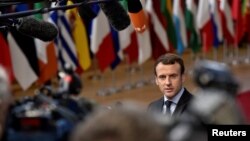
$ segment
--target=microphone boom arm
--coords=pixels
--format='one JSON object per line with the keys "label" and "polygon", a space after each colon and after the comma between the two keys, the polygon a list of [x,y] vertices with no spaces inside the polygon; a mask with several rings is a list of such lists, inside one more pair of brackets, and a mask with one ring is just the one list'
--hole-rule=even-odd
{"label": "microphone boom arm", "polygon": [[[66,10],[78,7],[84,4],[89,4],[103,2],[113,1],[111,0],[90,0],[88,1],[81,2],[79,3],[75,3],[71,5],[67,5],[55,7],[49,8],[44,8],[32,10],[18,12],[12,13],[0,14],[0,21],[1,19],[10,18],[18,18],[32,15],[37,14],[42,14],[47,13],[51,11],[60,10]],[[116,0],[118,1],[120,0]]]}
{"label": "microphone boom arm", "polygon": [[1,19],[10,18],[18,18],[28,16],[35,14],[41,14],[56,10],[65,10],[74,8],[80,6],[82,4],[84,4],[84,2],[80,2],[82,3],[78,3],[70,5],[65,6],[61,6],[50,8],[44,8],[32,10],[17,12],[13,13],[9,13],[0,15],[0,21]]}

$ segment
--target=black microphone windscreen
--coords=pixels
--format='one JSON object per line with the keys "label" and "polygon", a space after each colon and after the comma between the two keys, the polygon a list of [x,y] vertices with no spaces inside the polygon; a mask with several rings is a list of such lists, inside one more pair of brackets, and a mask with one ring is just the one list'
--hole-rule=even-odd
{"label": "black microphone windscreen", "polygon": [[[82,4],[78,7],[78,11],[81,18],[86,19],[90,19],[90,20],[94,19],[97,15],[87,4]],[[83,0],[72,0],[73,3],[79,3],[83,2]]]}
{"label": "black microphone windscreen", "polygon": [[143,9],[142,5],[140,1],[141,0],[127,0],[128,6],[128,11],[131,13],[137,13]]}
{"label": "black microphone windscreen", "polygon": [[102,2],[98,3],[99,6],[105,14],[108,19],[108,20],[111,25],[115,30],[119,31],[124,29],[130,25],[130,19],[127,13],[123,7],[116,1],[111,0],[111,1]]}
{"label": "black microphone windscreen", "polygon": [[24,18],[20,18],[20,23],[17,27],[17,30],[21,33],[25,34],[25,35],[40,39],[40,40],[45,41],[52,41],[55,37],[56,39],[57,33],[58,35],[58,30],[56,26],[51,23],[44,21],[40,21],[30,17],[26,17]]}

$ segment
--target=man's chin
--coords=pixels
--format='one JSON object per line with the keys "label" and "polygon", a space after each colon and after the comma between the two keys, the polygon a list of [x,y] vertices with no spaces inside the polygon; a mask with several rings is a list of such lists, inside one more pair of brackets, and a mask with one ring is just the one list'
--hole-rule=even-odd
{"label": "man's chin", "polygon": [[175,95],[172,93],[165,93],[164,95],[169,98],[171,98]]}

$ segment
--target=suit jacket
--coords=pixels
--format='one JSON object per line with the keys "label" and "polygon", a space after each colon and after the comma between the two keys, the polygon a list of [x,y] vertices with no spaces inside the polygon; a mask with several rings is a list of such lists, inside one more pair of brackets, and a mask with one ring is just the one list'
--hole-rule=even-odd
{"label": "suit jacket", "polygon": [[[185,89],[184,90],[184,91],[179,101],[176,106],[175,110],[172,115],[174,117],[178,117],[183,114],[183,112],[187,109],[188,105],[193,97],[193,95]],[[161,97],[161,98],[157,100],[150,103],[148,107],[148,111],[151,112],[158,113],[162,113],[163,106],[164,102],[164,97]]]}

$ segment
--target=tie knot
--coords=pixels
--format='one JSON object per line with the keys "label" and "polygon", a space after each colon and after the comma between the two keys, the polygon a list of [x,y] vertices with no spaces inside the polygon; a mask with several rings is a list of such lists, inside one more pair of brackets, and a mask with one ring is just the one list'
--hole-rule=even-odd
{"label": "tie knot", "polygon": [[166,105],[169,109],[170,107],[172,103],[173,102],[168,100],[163,103]]}

